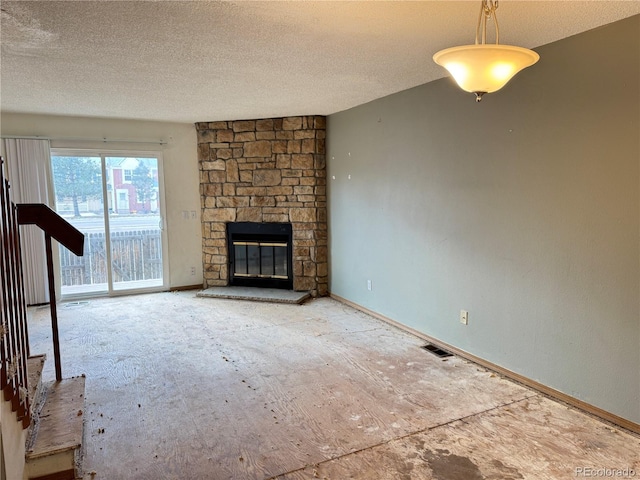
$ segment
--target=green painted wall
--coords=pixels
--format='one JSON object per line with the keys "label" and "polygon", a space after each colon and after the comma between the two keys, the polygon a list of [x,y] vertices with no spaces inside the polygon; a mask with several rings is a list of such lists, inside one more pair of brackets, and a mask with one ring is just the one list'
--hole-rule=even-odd
{"label": "green painted wall", "polygon": [[[443,341],[634,422],[640,422],[640,15],[539,48],[540,62],[516,76],[502,91],[486,96],[480,105],[446,78],[329,116],[327,139],[331,292]],[[459,324],[460,309],[469,310],[469,326]]]}

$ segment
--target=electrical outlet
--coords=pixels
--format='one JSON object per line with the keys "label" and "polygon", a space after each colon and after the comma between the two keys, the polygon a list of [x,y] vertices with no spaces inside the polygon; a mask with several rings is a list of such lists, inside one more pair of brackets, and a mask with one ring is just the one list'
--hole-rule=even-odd
{"label": "electrical outlet", "polygon": [[371,280],[367,280],[367,289],[368,291],[372,291],[372,282]]}
{"label": "electrical outlet", "polygon": [[192,266],[190,270],[191,271],[191,275],[194,276],[196,275],[196,267],[194,266]]}
{"label": "electrical outlet", "polygon": [[464,310],[461,310],[460,313],[460,323],[467,325],[468,323],[468,311]]}

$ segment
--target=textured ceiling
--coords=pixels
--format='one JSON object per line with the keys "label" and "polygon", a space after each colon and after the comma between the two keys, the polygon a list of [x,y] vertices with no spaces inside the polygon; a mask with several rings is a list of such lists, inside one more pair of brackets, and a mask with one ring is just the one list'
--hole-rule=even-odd
{"label": "textured ceiling", "polygon": [[[480,1],[350,1],[258,1],[1,1],[1,111],[193,122],[334,113],[445,76],[445,71],[430,59],[440,49],[461,44],[473,43]],[[502,43],[532,48],[639,13],[640,1],[521,1],[501,0],[497,11]]]}

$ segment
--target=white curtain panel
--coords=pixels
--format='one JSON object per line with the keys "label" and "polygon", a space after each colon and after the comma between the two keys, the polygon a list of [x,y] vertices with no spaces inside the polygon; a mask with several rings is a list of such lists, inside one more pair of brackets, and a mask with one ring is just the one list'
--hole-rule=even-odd
{"label": "white curtain panel", "polygon": [[[8,138],[3,140],[6,158],[7,176],[11,186],[11,198],[14,203],[41,203],[49,205],[49,181],[51,177],[50,148],[49,140]],[[49,302],[44,232],[34,225],[20,226],[21,244],[26,302],[29,306]]]}

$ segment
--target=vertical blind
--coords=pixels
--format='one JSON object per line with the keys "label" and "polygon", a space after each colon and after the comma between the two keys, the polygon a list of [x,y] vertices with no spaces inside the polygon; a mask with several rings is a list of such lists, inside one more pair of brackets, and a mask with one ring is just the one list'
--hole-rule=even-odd
{"label": "vertical blind", "polygon": [[[49,187],[51,175],[50,156],[50,140],[32,139],[4,138],[3,143],[7,166],[7,177],[11,186],[12,199],[16,203],[41,203],[49,205]],[[49,301],[46,259],[44,240],[44,235],[38,227],[31,225],[20,227],[21,243],[25,289],[25,298],[28,305],[45,303]]]}

